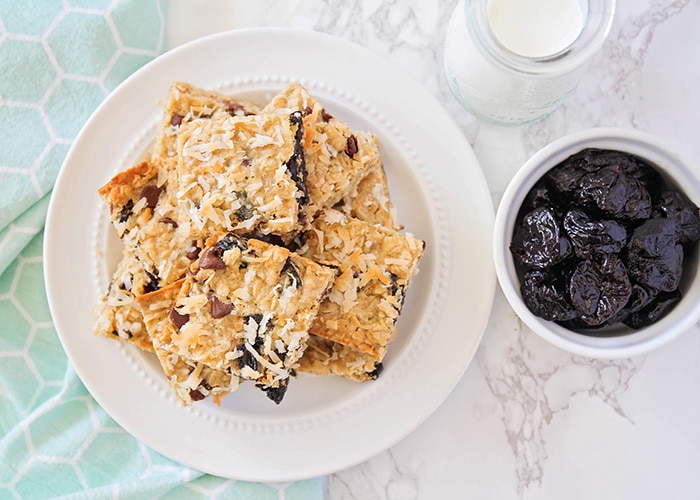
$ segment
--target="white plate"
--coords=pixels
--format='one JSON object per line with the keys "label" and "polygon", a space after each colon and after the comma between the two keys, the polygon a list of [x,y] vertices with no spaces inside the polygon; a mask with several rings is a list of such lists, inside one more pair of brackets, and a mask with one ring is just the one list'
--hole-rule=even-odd
{"label": "white plate", "polygon": [[[485,180],[468,142],[438,102],[407,75],[363,48],[323,34],[277,29],[253,29],[225,33],[198,40],[163,55],[130,77],[104,101],[82,130],[65,161],[52,196],[45,232],[45,278],[49,302],[58,334],[77,373],[96,400],[121,426],[153,449],[178,462],[215,475],[253,481],[287,481],[323,475],[360,463],[396,443],[423,422],[446,398],[466,369],[478,346],[491,309],[496,284],[491,248],[494,211]],[[377,381],[357,384],[342,379],[301,374],[291,385],[280,407],[275,405],[248,384],[225,398],[221,408],[205,400],[185,410],[175,400],[154,356],[114,341],[93,335],[93,307],[107,284],[121,248],[107,219],[107,210],[95,191],[115,173],[136,163],[145,153],[162,116],[159,104],[175,79],[264,102],[289,82],[300,81],[337,117],[354,127],[369,130],[379,137],[393,199],[404,227],[428,242],[420,273],[411,286],[399,324],[400,333],[386,357],[384,373]]]}

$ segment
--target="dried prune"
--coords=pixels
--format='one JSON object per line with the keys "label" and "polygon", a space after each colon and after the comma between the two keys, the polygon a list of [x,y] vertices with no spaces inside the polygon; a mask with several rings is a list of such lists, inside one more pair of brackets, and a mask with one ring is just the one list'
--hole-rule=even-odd
{"label": "dried prune", "polygon": [[554,212],[549,207],[540,207],[525,215],[516,230],[511,243],[511,251],[520,264],[529,268],[540,269],[550,267],[566,258],[571,253],[571,246],[568,240],[562,233],[559,222]]}
{"label": "dried prune", "polygon": [[160,280],[158,276],[157,270],[153,270],[153,272],[149,272],[148,270],[144,269],[147,278],[147,282],[144,288],[147,293],[157,291],[160,287]]}
{"label": "dried prune", "polygon": [[292,259],[288,257],[286,260],[284,265],[280,272],[280,276],[283,288],[291,287],[297,289],[302,285],[302,281],[298,270]]}
{"label": "dried prune", "polygon": [[683,247],[677,242],[676,223],[670,219],[653,218],[649,220],[634,230],[626,247],[626,253],[625,260],[630,274],[637,282],[662,291],[670,292],[676,290],[679,286],[683,270]]}
{"label": "dried prune", "polygon": [[279,387],[273,387],[261,385],[257,386],[262,389],[270,400],[277,404],[280,404],[284,397],[288,388],[289,380],[288,378],[280,381]]}
{"label": "dried prune", "polygon": [[274,245],[284,247],[286,248],[288,246],[284,239],[280,236],[276,234],[264,234],[255,232],[257,233],[250,235],[249,239],[253,239],[265,242]]}
{"label": "dried prune", "polygon": [[133,214],[133,208],[134,204],[133,200],[129,199],[125,204],[120,211],[118,218],[118,223],[123,223],[127,221]]}
{"label": "dried prune", "polygon": [[634,160],[615,152],[609,155],[599,153],[594,157],[595,161],[585,161],[587,157],[583,154],[579,155],[578,161],[568,161],[546,174],[549,180],[561,198],[606,217],[628,220],[646,219],[650,216],[652,207],[650,194],[640,179],[639,167]]}
{"label": "dried prune", "polygon": [[216,246],[222,253],[230,250],[234,248],[239,248],[241,251],[245,251],[247,249],[247,245],[244,239],[232,233],[228,233],[216,243]]}
{"label": "dried prune", "polygon": [[578,318],[578,314],[571,304],[567,296],[566,284],[559,274],[551,274],[546,271],[534,270],[526,272],[522,280],[521,291],[527,306],[534,314],[547,320],[556,321],[566,321]]}
{"label": "dried prune", "polygon": [[659,294],[657,298],[648,305],[640,310],[632,313],[622,322],[634,329],[639,329],[652,324],[662,318],[681,300],[681,293],[677,290],[673,292]]}
{"label": "dried prune", "polygon": [[380,376],[383,371],[383,364],[380,362],[374,364],[374,370],[368,373],[368,375],[371,380],[376,380]]}
{"label": "dried prune", "polygon": [[255,215],[255,209],[252,205],[248,199],[247,193],[244,191],[239,191],[235,193],[239,206],[235,211],[235,215],[239,220],[243,221],[249,219]]}
{"label": "dried prune", "polygon": [[624,226],[613,220],[594,220],[581,210],[574,209],[567,212],[563,220],[563,227],[572,244],[576,256],[588,260],[597,254],[619,253],[625,245],[627,237],[627,232]]}
{"label": "dried prune", "polygon": [[666,217],[675,221],[677,225],[678,239],[681,244],[685,244],[692,243],[700,239],[700,216],[698,212],[698,207],[693,204],[685,195],[677,191],[665,191],[660,194],[658,203],[654,207],[653,215],[659,217]]}
{"label": "dried prune", "polygon": [[630,298],[624,308],[618,312],[615,316],[608,320],[609,325],[619,322],[624,322],[629,318],[631,314],[638,312],[648,305],[656,298],[659,293],[656,289],[642,285],[637,283],[633,283],[632,286]]}
{"label": "dried prune", "polygon": [[569,288],[569,293],[573,307],[577,310],[582,321],[591,326],[601,325],[613,317],[625,306],[631,295],[631,282],[626,269],[621,259],[612,253],[595,259],[582,260],[576,267],[571,277]]}
{"label": "dried prune", "polygon": [[299,207],[303,207],[309,203],[307,183],[307,171],[303,145],[303,136],[304,130],[302,113],[297,111],[291,114],[289,118],[292,125],[296,125],[294,152],[285,165],[289,173],[291,178],[295,183],[299,191],[297,194],[297,200]]}

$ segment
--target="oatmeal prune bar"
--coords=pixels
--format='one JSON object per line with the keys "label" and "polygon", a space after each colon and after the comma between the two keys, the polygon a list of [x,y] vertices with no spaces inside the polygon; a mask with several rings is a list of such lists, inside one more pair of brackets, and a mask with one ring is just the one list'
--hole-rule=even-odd
{"label": "oatmeal prune bar", "polygon": [[146,274],[142,265],[131,252],[125,251],[117,266],[106,292],[101,298],[97,308],[97,319],[95,329],[96,334],[107,337],[126,341],[144,350],[153,351],[152,343],[143,320],[140,308],[136,301],[136,297],[152,290]]}
{"label": "oatmeal prune bar", "polygon": [[187,276],[170,312],[170,353],[191,362],[202,363],[216,370],[223,370],[243,379],[253,381],[273,402],[280,403],[285,393],[290,379],[306,346],[308,330],[322,300],[335,277],[335,270],[299,256],[282,247],[254,239],[246,240],[231,233],[209,239],[210,245],[203,250],[191,273]]}
{"label": "oatmeal prune bar", "polygon": [[383,369],[382,363],[374,360],[368,355],[360,351],[323,338],[316,335],[310,334],[305,352],[300,361],[298,371],[322,375],[333,375],[342,377],[353,381],[360,382],[377,379]]}
{"label": "oatmeal prune bar", "polygon": [[289,115],[255,115],[240,117],[223,116],[204,120],[193,120],[181,128],[178,139],[178,158],[177,175],[178,181],[177,202],[187,219],[180,227],[180,231],[194,237],[222,230],[245,234],[259,233],[283,236],[292,234],[300,229],[300,208],[307,203],[305,170],[301,148],[301,117],[298,113]]}
{"label": "oatmeal prune bar", "polygon": [[143,266],[153,290],[182,278],[195,256],[198,243],[178,229],[184,218],[175,201],[175,187],[173,172],[163,165],[153,161],[145,161],[117,174],[97,192],[110,205],[110,218],[124,244],[125,251],[133,253]]}
{"label": "oatmeal prune bar", "polygon": [[345,196],[335,208],[352,217],[374,224],[378,224],[397,231],[402,229],[397,220],[396,211],[391,201],[386,175],[382,164],[380,163],[370,170],[367,174],[353,190]]}
{"label": "oatmeal prune bar", "polygon": [[152,158],[157,159],[175,158],[177,153],[177,135],[182,125],[196,119],[206,119],[216,115],[225,114],[232,116],[244,116],[258,113],[261,109],[254,103],[233,98],[227,95],[217,92],[196,87],[188,83],[182,82],[175,82],[170,86],[164,105],[163,116],[160,129],[152,148]]}
{"label": "oatmeal prune bar", "polygon": [[[300,362],[299,371],[322,375],[334,375],[358,382],[377,379],[383,369],[382,363],[374,360],[367,354],[358,350],[312,334],[309,338],[308,345]],[[336,208],[345,214],[372,224],[377,224],[395,230],[401,229],[396,219],[396,213],[389,196],[388,186],[383,168],[381,164],[372,169],[349,195],[346,195]]]}
{"label": "oatmeal prune bar", "polygon": [[319,312],[310,329],[310,333],[361,351],[377,362],[381,362],[391,341],[396,333],[395,323],[401,311],[406,290],[412,277],[417,273],[419,261],[424,251],[425,243],[409,233],[405,234],[349,217],[336,210],[325,209],[314,222],[311,229],[305,233],[305,242],[299,253],[313,260],[338,266],[338,275],[328,296],[321,305]]}
{"label": "oatmeal prune bar", "polygon": [[215,369],[205,364],[174,353],[172,347],[172,335],[176,330],[173,326],[173,317],[171,313],[176,299],[182,288],[184,280],[180,280],[157,291],[148,293],[137,298],[138,304],[143,314],[144,321],[151,339],[156,354],[170,385],[179,401],[186,406],[210,396],[216,401],[224,395],[237,389],[239,381],[238,377],[225,370]]}
{"label": "oatmeal prune bar", "polygon": [[182,278],[197,255],[198,243],[182,236],[177,230],[181,215],[174,201],[174,171],[167,170],[167,165],[154,160],[142,162],[116,175],[97,192],[110,207],[110,219],[123,243],[123,256],[113,276],[106,294],[102,297],[97,309],[98,316],[95,333],[113,338],[122,338],[143,349],[152,350],[151,341],[148,336],[136,298]]}
{"label": "oatmeal prune bar", "polygon": [[352,130],[343,122],[332,117],[319,102],[300,84],[292,83],[277,95],[263,108],[262,113],[282,114],[299,113],[303,116],[303,150],[306,166],[309,204],[304,210],[307,223],[324,207],[332,207],[355,188],[362,178],[371,170],[382,163],[377,138],[369,132]]}

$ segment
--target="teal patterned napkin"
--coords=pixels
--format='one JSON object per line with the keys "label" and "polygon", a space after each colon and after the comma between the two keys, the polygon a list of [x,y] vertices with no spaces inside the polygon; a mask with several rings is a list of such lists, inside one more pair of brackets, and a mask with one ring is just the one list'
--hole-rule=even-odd
{"label": "teal patterned napkin", "polygon": [[0,0],[0,498],[53,498],[61,496],[87,498],[181,498],[310,499],[323,497],[321,479],[281,484],[246,483],[209,476],[180,465],[154,452],[120,428],[88,393],[69,364],[51,321],[43,283],[42,232],[52,185],[72,141],[95,108],[122,80],[161,52],[166,0]]}

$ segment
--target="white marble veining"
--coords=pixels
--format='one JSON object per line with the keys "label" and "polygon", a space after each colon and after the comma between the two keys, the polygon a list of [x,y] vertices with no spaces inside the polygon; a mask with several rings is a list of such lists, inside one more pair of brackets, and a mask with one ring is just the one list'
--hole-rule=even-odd
{"label": "white marble veining", "polygon": [[[654,353],[626,360],[602,361],[573,356],[542,341],[518,320],[499,291],[483,341],[464,377],[444,404],[414,433],[390,449],[364,463],[325,478],[327,498],[352,500],[432,498],[523,499],[617,499],[698,498],[700,483],[700,325]],[[696,0],[618,0],[616,17],[609,39],[593,62],[576,92],[552,115],[533,125],[509,128],[482,123],[463,111],[449,93],[442,72],[442,45],[448,20],[457,0],[308,0],[304,1],[210,0],[205,4],[170,0],[168,43],[171,47],[214,31],[247,26],[288,26],[325,32],[363,45],[393,61],[420,81],[447,109],[470,141],[486,175],[495,205],[518,166],[543,145],[568,133],[596,126],[632,127],[649,132],[675,146],[680,154],[695,162],[700,162],[697,121],[700,116],[700,3]]]}

